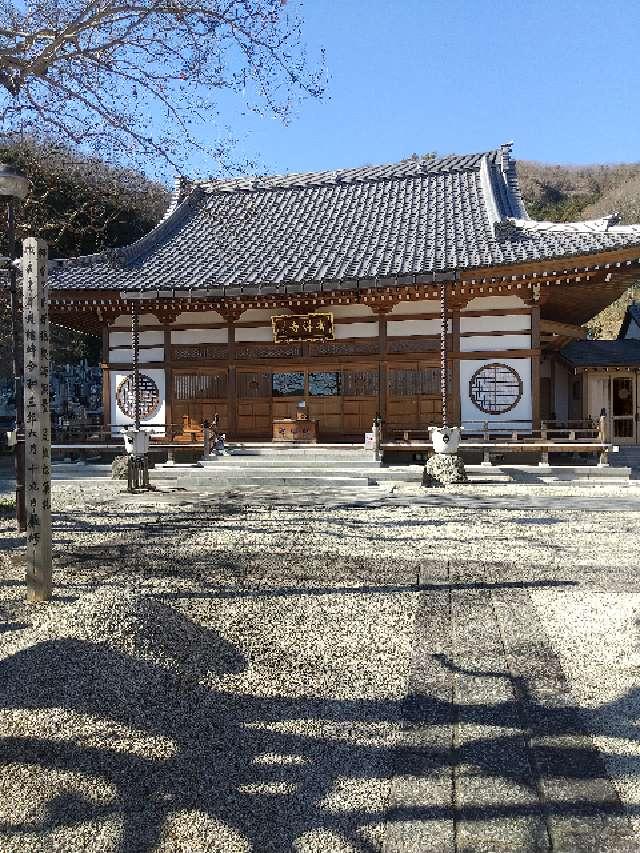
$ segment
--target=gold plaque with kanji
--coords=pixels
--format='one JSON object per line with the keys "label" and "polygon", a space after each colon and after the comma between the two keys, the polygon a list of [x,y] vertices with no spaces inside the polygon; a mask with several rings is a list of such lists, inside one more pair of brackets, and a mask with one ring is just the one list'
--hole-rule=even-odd
{"label": "gold plaque with kanji", "polygon": [[272,317],[273,338],[275,343],[286,343],[308,341],[334,340],[333,314],[329,313],[310,313],[303,315],[289,315]]}

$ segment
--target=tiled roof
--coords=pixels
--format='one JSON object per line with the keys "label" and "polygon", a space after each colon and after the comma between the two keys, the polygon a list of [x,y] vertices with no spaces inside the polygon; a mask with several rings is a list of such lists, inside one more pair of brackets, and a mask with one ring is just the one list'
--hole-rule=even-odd
{"label": "tiled roof", "polygon": [[576,367],[620,367],[631,366],[640,367],[640,341],[632,340],[619,341],[579,340],[570,343],[561,350],[561,355],[571,364]]}
{"label": "tiled roof", "polygon": [[163,221],[142,239],[126,248],[52,264],[51,288],[142,290],[243,288],[246,292],[265,292],[288,286],[317,286],[355,279],[382,279],[593,253],[640,244],[640,227],[617,228],[613,218],[589,223],[555,225],[530,221],[522,203],[510,143],[492,151],[461,156],[415,157],[393,164],[335,171],[225,180],[179,182],[171,205]]}
{"label": "tiled roof", "polygon": [[632,323],[636,325],[640,330],[640,303],[631,303],[627,308],[618,335],[618,340],[624,340],[629,332],[629,328]]}

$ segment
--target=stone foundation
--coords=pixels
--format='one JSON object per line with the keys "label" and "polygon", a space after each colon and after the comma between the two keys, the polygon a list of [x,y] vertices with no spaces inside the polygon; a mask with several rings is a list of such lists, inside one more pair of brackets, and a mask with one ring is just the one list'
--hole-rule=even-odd
{"label": "stone foundation", "polygon": [[461,457],[454,454],[435,453],[428,461],[424,468],[422,485],[425,487],[437,487],[452,484],[458,484],[468,482],[463,461]]}
{"label": "stone foundation", "polygon": [[[114,457],[111,467],[112,472],[111,479],[116,480],[128,480],[128,455]],[[155,463],[149,455],[148,460],[148,470],[151,470],[155,468]]]}
{"label": "stone foundation", "polygon": [[117,480],[128,480],[128,456],[117,456],[112,462],[112,479]]}

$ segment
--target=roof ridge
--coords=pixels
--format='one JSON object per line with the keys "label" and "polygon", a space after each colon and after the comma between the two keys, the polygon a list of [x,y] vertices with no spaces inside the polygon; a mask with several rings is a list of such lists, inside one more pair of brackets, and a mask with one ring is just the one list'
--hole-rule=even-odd
{"label": "roof ridge", "polygon": [[565,222],[556,222],[549,220],[541,220],[523,219],[515,217],[504,217],[502,224],[504,228],[526,231],[533,233],[599,233],[640,235],[640,224],[632,225],[619,225],[620,217],[616,213],[586,220],[580,220]]}
{"label": "roof ridge", "polygon": [[182,200],[178,200],[172,209],[171,205],[164,217],[156,226],[140,238],[132,243],[115,250],[118,261],[120,258],[129,260],[140,255],[148,244],[153,244],[167,232],[176,226],[182,219],[185,213],[195,206],[202,194],[197,186],[193,186]]}
{"label": "roof ridge", "polygon": [[199,179],[190,181],[191,185],[212,193],[217,192],[240,192],[279,189],[290,189],[332,185],[343,183],[368,183],[405,178],[410,179],[435,174],[474,171],[479,169],[483,157],[495,158],[501,149],[493,149],[485,152],[476,152],[469,154],[449,154],[438,156],[430,154],[409,157],[390,163],[305,172],[295,172],[272,175],[249,175],[232,178],[221,178]]}
{"label": "roof ridge", "polygon": [[515,160],[511,156],[513,141],[507,141],[500,146],[500,169],[504,180],[506,193],[508,202],[512,215],[518,218],[527,220],[530,218],[526,209],[522,198]]}
{"label": "roof ridge", "polygon": [[482,159],[480,169],[480,186],[488,219],[491,228],[495,231],[496,227],[502,222],[502,217],[497,200],[492,177],[492,171],[489,161],[489,156],[487,153]]}
{"label": "roof ridge", "polygon": [[522,201],[515,161],[511,156],[513,142],[509,141],[501,145],[498,149],[483,156],[480,168],[480,185],[487,215],[495,237],[499,237],[504,230],[513,228],[513,219],[528,223],[529,217]]}

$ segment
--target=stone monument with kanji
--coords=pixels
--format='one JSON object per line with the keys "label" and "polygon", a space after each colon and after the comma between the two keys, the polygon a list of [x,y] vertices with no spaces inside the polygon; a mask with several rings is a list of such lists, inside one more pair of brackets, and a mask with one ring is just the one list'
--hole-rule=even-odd
{"label": "stone monument with kanji", "polygon": [[26,573],[27,600],[33,602],[48,601],[52,593],[51,504],[51,428],[50,417],[48,287],[47,283],[48,263],[48,247],[46,242],[33,238],[23,240],[23,313],[24,335],[24,409],[25,451],[25,497],[27,524]]}

